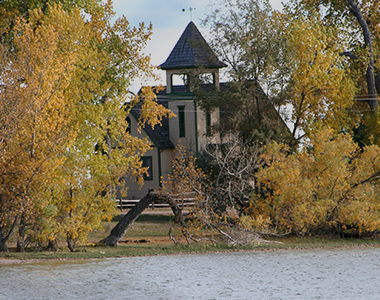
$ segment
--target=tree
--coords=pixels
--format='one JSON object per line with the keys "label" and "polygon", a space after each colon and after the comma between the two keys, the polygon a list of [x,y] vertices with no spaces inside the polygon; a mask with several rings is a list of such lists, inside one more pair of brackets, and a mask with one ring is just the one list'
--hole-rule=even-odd
{"label": "tree", "polygon": [[292,67],[287,88],[287,102],[293,110],[289,121],[293,123],[292,138],[290,143],[291,149],[295,149],[301,139],[310,135],[312,130],[321,126],[329,126],[338,132],[343,130],[349,131],[356,125],[350,119],[349,111],[353,104],[355,90],[354,85],[345,67],[345,60],[338,54],[342,52],[341,46],[337,41],[336,36],[340,34],[335,28],[321,24],[318,14],[311,13],[307,17],[301,16],[289,22],[285,30],[287,41],[287,54],[289,63]]}
{"label": "tree", "polygon": [[208,175],[207,180],[209,186],[208,197],[210,198],[208,206],[216,212],[224,212],[227,210],[232,209],[241,213],[249,206],[251,195],[258,187],[256,180],[256,173],[262,166],[261,151],[262,153],[262,143],[258,142],[247,142],[236,137],[228,142],[208,149],[204,149],[202,153],[198,155],[196,163]]}
{"label": "tree", "polygon": [[[326,23],[331,26],[337,26],[343,29],[348,33],[342,37],[347,39],[347,43],[343,43],[348,46],[340,54],[353,58],[352,68],[360,66],[362,82],[366,82],[368,92],[364,92],[364,86],[359,86],[362,88],[360,92],[367,95],[365,98],[371,110],[373,110],[378,107],[375,77],[379,80],[380,78],[376,75],[378,67],[376,62],[379,34],[378,28],[379,20],[379,5],[378,1],[368,0],[363,1],[349,0],[342,1],[332,0],[317,1],[313,0],[291,1],[294,10],[302,12],[320,9]],[[357,59],[361,63],[353,62]]]}
{"label": "tree", "polygon": [[212,39],[210,44],[221,60],[226,63],[228,67],[227,76],[234,81],[240,82],[250,80],[257,82],[260,86],[264,87],[265,93],[274,99],[278,94],[282,79],[286,73],[282,68],[282,46],[283,41],[281,31],[281,25],[268,0],[225,0],[218,4],[214,10],[203,22],[204,25],[210,27]]}
{"label": "tree", "polygon": [[310,136],[310,143],[301,151],[289,155],[287,146],[274,143],[268,146],[263,157],[268,167],[261,170],[257,175],[258,180],[262,185],[262,193],[254,195],[251,213],[254,218],[268,220],[272,229],[281,232],[291,232],[298,235],[336,234],[343,235],[349,231],[358,236],[375,233],[379,228],[380,207],[378,197],[380,166],[379,154],[380,150],[378,146],[368,146],[362,152],[353,141],[350,135],[334,133],[334,130],[328,128],[314,133]]}
{"label": "tree", "polygon": [[354,131],[356,140],[362,145],[379,144],[378,108],[378,96],[380,88],[379,63],[377,58],[379,54],[379,38],[380,38],[378,26],[380,19],[378,1],[368,0],[363,1],[349,0],[342,1],[330,0],[319,1],[311,0],[302,0],[300,1],[292,1],[286,12],[289,18],[297,18],[301,15],[306,15],[313,11],[318,11],[323,24],[332,28],[339,29],[339,35],[336,36],[336,42],[341,45],[341,50],[340,55],[347,58],[346,69],[356,87],[355,104],[351,111],[351,115],[356,119]]}
{"label": "tree", "polygon": [[55,55],[58,44],[58,36],[52,28],[47,27],[34,31],[32,24],[27,24],[20,19],[15,24],[15,33],[14,44],[17,49],[17,54],[11,52],[7,46],[2,44],[2,53],[4,60],[2,65],[1,120],[1,141],[0,146],[1,158],[1,179],[2,183],[1,196],[1,214],[0,231],[8,229],[6,236],[0,241],[3,245],[2,251],[6,250],[5,243],[14,226],[8,224],[14,224],[18,218],[21,224],[25,224],[33,209],[32,197],[39,184],[55,176],[56,171],[62,163],[60,156],[62,152],[73,140],[73,131],[68,121],[68,115],[70,111],[70,105],[62,95],[70,80],[70,72],[73,61],[73,55]]}
{"label": "tree", "polygon": [[[34,9],[33,2],[26,15],[13,6],[18,1],[11,1],[0,5],[2,11],[10,5],[8,30],[3,33],[2,55],[8,59],[2,61],[2,110],[0,146],[1,158],[1,200],[0,236],[2,244],[2,251],[6,251],[6,242],[19,219],[20,236],[24,239],[27,227],[29,237],[39,244],[64,238],[68,241],[69,248],[74,251],[76,241],[84,239],[89,231],[100,226],[102,220],[110,217],[114,209],[113,191],[120,178],[130,171],[141,178],[145,170],[141,164],[140,157],[149,147],[148,142],[130,136],[126,131],[128,124],[124,118],[138,98],[128,103],[128,84],[134,76],[151,76],[153,68],[148,58],[140,53],[151,33],[151,29],[142,24],[137,28],[131,28],[124,16],[111,25],[109,20],[112,15],[111,2],[100,4],[96,1],[82,1],[89,18],[85,18],[76,4],[52,5],[45,1],[43,9]],[[143,105],[146,111],[142,118],[154,124],[159,123],[162,117],[169,114],[168,110],[156,103],[151,91],[147,89],[144,94],[146,99]]]}
{"label": "tree", "polygon": [[[308,0],[293,0],[282,13],[273,12],[266,1],[229,1],[220,6],[205,20],[205,24],[210,26],[215,37],[213,45],[217,52],[230,67],[227,74],[236,79],[254,79],[263,87],[272,103],[278,105],[287,104],[293,111],[289,118],[293,122],[291,148],[296,147],[299,139],[308,135],[307,131],[315,125],[311,119],[317,120],[320,116],[323,121],[336,130],[355,131],[358,140],[365,144],[378,143],[377,100],[375,85],[377,78],[376,74],[379,32],[378,28],[379,18],[377,1],[344,1],[326,0],[322,1]],[[256,120],[260,120],[260,114],[256,113]],[[355,93],[356,99],[364,101],[353,101]],[[368,115],[367,110],[373,111]]]}
{"label": "tree", "polygon": [[289,138],[279,114],[275,110],[275,105],[279,106],[282,102],[284,85],[288,72],[284,63],[283,45],[284,41],[279,17],[272,9],[268,1],[264,0],[259,1],[247,0],[228,0],[216,6],[214,10],[204,21],[204,25],[210,27],[212,35],[211,45],[220,58],[228,67],[225,75],[231,80],[226,84],[222,85],[220,91],[210,92],[198,91],[198,101],[204,109],[210,111],[218,107],[223,115],[220,126],[213,129],[223,136],[229,134],[232,130],[238,132],[243,139],[248,141],[259,140],[264,143],[271,139],[275,139],[279,141]]}
{"label": "tree", "polygon": [[[200,168],[198,160],[181,145],[177,146],[172,162],[173,172],[163,184],[161,194],[165,196],[171,207],[176,217],[174,223],[170,229],[169,235],[176,244],[182,237],[189,245],[191,241],[198,242],[205,240],[210,240],[216,243],[220,242],[238,245],[264,242],[259,233],[247,230],[235,212],[239,208],[244,207],[244,196],[250,193],[254,187],[253,178],[249,176],[258,166],[257,148],[253,145],[243,147],[238,143],[232,143],[223,150],[217,149],[208,155],[209,159],[214,161],[209,165],[211,170],[205,171]],[[180,207],[182,200],[191,198],[194,203],[188,215],[182,215]],[[249,149],[240,159],[236,159],[236,154]],[[175,224],[179,224],[179,232],[175,234]]]}

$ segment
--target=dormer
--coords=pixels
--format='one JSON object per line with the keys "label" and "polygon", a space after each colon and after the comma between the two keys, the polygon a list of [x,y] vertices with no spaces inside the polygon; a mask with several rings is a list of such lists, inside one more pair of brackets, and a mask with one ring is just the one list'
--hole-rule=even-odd
{"label": "dormer", "polygon": [[195,80],[194,76],[198,76],[206,74],[211,74],[211,79],[215,87],[219,89],[219,69],[226,66],[223,62],[219,61],[215,54],[192,21],[187,26],[177,43],[164,63],[160,65],[161,69],[166,71],[166,93],[168,94],[173,93],[173,86],[174,76],[178,75],[187,77],[185,79],[187,86],[187,91],[191,91],[191,82]]}

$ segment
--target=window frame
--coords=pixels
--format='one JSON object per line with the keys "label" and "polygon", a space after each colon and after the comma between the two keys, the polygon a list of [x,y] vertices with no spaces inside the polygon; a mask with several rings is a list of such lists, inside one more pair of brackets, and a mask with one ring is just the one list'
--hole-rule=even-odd
{"label": "window frame", "polygon": [[[146,181],[150,181],[154,180],[153,177],[153,157],[151,156],[143,156],[142,158],[141,156],[142,163],[142,167],[148,167],[147,171],[145,171],[149,174],[148,176],[145,172],[143,175],[143,179]],[[150,163],[147,163],[148,162]]]}
{"label": "window frame", "polygon": [[178,112],[179,130],[179,137],[186,137],[186,128],[185,123],[186,125],[185,118],[185,105],[180,105],[182,106],[178,106]]}

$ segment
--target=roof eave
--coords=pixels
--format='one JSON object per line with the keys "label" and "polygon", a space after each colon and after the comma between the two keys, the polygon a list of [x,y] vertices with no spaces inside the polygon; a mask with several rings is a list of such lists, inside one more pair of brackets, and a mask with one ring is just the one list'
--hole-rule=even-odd
{"label": "roof eave", "polygon": [[223,64],[223,66],[217,65],[205,65],[187,66],[181,66],[167,67],[163,67],[162,68],[163,64],[158,67],[163,70],[170,70],[193,69],[199,69],[203,68],[210,69],[220,69],[225,67],[228,65]]}

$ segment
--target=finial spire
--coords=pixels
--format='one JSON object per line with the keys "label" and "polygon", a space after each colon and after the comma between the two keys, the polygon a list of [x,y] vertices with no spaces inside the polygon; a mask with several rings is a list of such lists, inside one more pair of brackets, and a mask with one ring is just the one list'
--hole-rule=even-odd
{"label": "finial spire", "polygon": [[[188,10],[190,11],[190,21],[192,21],[192,11],[197,9],[195,8],[190,7]],[[187,10],[184,8],[181,10],[184,12]]]}

